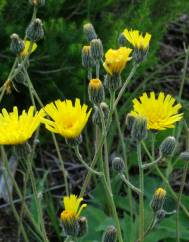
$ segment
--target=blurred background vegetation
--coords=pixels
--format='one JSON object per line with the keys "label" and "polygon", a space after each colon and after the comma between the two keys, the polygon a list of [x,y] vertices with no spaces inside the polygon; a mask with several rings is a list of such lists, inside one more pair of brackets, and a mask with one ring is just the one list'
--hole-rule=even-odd
{"label": "blurred background vegetation", "polygon": [[[93,23],[99,36],[103,42],[105,51],[111,47],[116,47],[118,34],[126,27],[131,28],[136,28],[142,31],[149,31],[152,35],[152,42],[149,55],[146,62],[142,66],[138,75],[139,77],[143,76],[145,70],[154,69],[159,61],[157,53],[161,46],[159,43],[167,30],[167,27],[170,22],[177,19],[181,14],[188,13],[189,9],[189,1],[185,0],[110,0],[103,1],[101,0],[74,0],[70,1],[62,0],[47,0],[45,8],[41,8],[38,15],[44,21],[45,33],[45,39],[39,43],[39,48],[33,56],[31,63],[30,74],[36,88],[39,86],[40,95],[45,102],[52,100],[59,97],[84,97],[86,92],[86,74],[83,68],[81,68],[81,59],[80,54],[82,45],[86,43],[82,29],[82,24],[89,21]],[[32,9],[27,0],[11,1],[13,0],[0,0],[0,58],[1,84],[5,80],[9,71],[14,58],[9,49],[10,40],[9,37],[14,31],[23,37],[27,24],[30,19]],[[14,103],[19,103],[25,99],[22,85],[17,84],[19,93],[13,92],[13,95],[7,98],[10,100],[14,99]]]}
{"label": "blurred background vegetation", "polygon": [[[163,90],[174,95],[178,95],[184,60],[184,51],[183,44],[189,45],[189,0],[73,0],[46,0],[46,6],[39,10],[38,16],[44,22],[45,38],[39,42],[37,51],[32,55],[29,72],[34,85],[44,103],[60,98],[72,98],[79,97],[86,100],[87,94],[87,75],[81,64],[81,51],[82,45],[87,44],[82,28],[83,24],[87,22],[92,22],[104,45],[104,50],[117,47],[117,38],[124,28],[134,28],[153,34],[148,57],[138,70],[136,80],[130,87],[126,95],[127,105],[122,101],[119,111],[119,115],[124,115],[130,108],[131,100],[145,90]],[[32,9],[27,0],[14,1],[10,0],[0,0],[0,83],[3,84],[7,77],[14,59],[9,49],[10,41],[9,36],[13,33],[17,33],[23,37],[31,16]],[[90,225],[94,234],[88,239],[100,237],[102,230],[113,221],[96,204],[103,204],[100,187],[99,186],[90,194],[93,199],[93,206],[89,206],[87,217],[92,221]],[[59,223],[56,216],[56,212],[60,207],[62,191],[54,196],[50,193],[46,193],[44,206],[47,210],[49,234],[54,241],[61,241]],[[41,162],[39,171],[39,181],[42,191],[46,185],[47,170],[42,170],[41,166],[53,169],[57,164],[56,151],[49,145],[39,151]],[[19,93],[13,90],[12,94],[5,97],[2,105],[7,106],[17,105],[25,108],[31,104],[28,94],[28,90],[23,85],[15,83]],[[174,242],[175,225],[172,217],[162,224],[159,230],[145,241],[155,241]],[[67,147],[61,146],[65,160],[66,167],[70,173],[70,182],[72,187],[78,189],[82,182],[81,176],[85,177],[85,172],[79,173],[74,169],[75,157],[69,157]],[[124,219],[129,227],[128,207],[124,196],[119,195],[122,186],[115,178],[113,182],[115,195],[118,208],[124,212]],[[154,188],[162,182],[158,179],[150,176],[145,178],[147,203],[149,203]],[[121,149],[119,142],[115,142],[117,130],[113,125],[108,145],[119,154]],[[57,185],[62,180],[62,175],[53,174],[48,175],[48,187]],[[185,105],[185,109],[189,108],[188,100],[189,79],[187,76],[182,101]],[[137,158],[135,152],[130,152],[128,157],[132,173],[135,174],[133,167]],[[182,239],[188,241],[189,230],[184,230]],[[157,143],[159,144],[163,138],[171,131],[159,135]],[[173,178],[172,186],[178,191],[179,184]],[[35,202],[33,201],[31,208],[35,215]],[[135,235],[137,228],[137,223],[131,232]],[[183,223],[187,228],[188,221],[183,217]],[[129,64],[125,74],[126,76],[130,68]],[[148,205],[146,205],[146,213],[148,213]],[[106,221],[103,225],[99,222]],[[103,80],[103,69],[101,77]],[[189,201],[188,196],[185,203]],[[186,112],[185,117],[189,116]]]}

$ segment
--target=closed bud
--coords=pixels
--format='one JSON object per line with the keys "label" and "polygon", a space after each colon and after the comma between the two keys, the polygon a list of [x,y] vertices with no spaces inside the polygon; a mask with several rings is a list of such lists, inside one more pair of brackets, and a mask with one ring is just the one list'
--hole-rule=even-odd
{"label": "closed bud", "polygon": [[125,170],[125,164],[122,158],[118,157],[115,157],[112,162],[112,166],[115,171],[119,173],[123,173]]}
{"label": "closed bud", "polygon": [[104,92],[104,88],[102,82],[98,79],[91,79],[89,83],[88,88],[89,99],[92,103],[97,104],[101,103],[104,99],[105,97]]}
{"label": "closed bud", "polygon": [[90,43],[91,48],[91,52],[92,58],[96,61],[100,61],[103,56],[103,47],[102,43],[100,39],[93,39]]}
{"label": "closed bud", "polygon": [[[99,108],[95,105],[94,106],[94,112],[92,118],[93,123],[97,125],[100,125],[101,124],[101,120],[99,112]],[[103,112],[105,121],[108,119],[109,112],[109,108],[107,104],[105,102],[101,102],[100,105],[101,108]]]}
{"label": "closed bud", "polygon": [[180,153],[179,158],[184,161],[189,161],[189,152],[187,151]]}
{"label": "closed bud", "polygon": [[21,39],[20,38],[17,34],[13,33],[15,34],[12,34],[10,38],[11,38],[11,42],[10,47],[11,50],[14,54],[19,55],[24,49],[25,48],[24,41]]}
{"label": "closed bud", "polygon": [[30,4],[34,6],[40,7],[45,5],[45,0],[29,0]]}
{"label": "closed bud", "polygon": [[118,38],[118,43],[120,47],[124,47],[125,46],[127,41],[123,33],[121,33]]}
{"label": "closed bud", "polygon": [[119,89],[120,89],[120,88],[122,84],[122,80],[120,74],[116,74],[110,75],[108,74],[105,76],[104,85],[109,91],[110,92],[115,91]]}
{"label": "closed bud", "polygon": [[128,130],[132,130],[132,127],[134,123],[135,119],[135,117],[129,113],[128,113],[126,117],[125,123]]}
{"label": "closed bud", "polygon": [[102,242],[116,242],[117,240],[117,231],[115,227],[113,226],[109,226],[104,233],[102,238]]}
{"label": "closed bud", "polygon": [[38,41],[44,37],[44,33],[42,21],[38,18],[36,19],[30,24],[26,30],[26,35],[27,39],[28,39],[33,42],[37,42]]}
{"label": "closed bud", "polygon": [[88,232],[88,225],[87,218],[85,217],[81,217],[78,219],[79,227],[78,237],[82,237],[86,235]]}
{"label": "closed bud", "polygon": [[166,157],[172,154],[176,146],[176,139],[172,136],[168,136],[170,137],[165,138],[161,144],[159,150],[160,156],[165,157]]}
{"label": "closed bud", "polygon": [[82,51],[82,63],[83,67],[88,68],[90,68],[94,66],[94,61],[91,54],[91,47],[89,46],[83,46]]}
{"label": "closed bud", "polygon": [[87,39],[89,42],[93,40],[93,39],[97,39],[97,35],[93,26],[91,23],[88,23],[83,26],[83,30],[87,38]]}
{"label": "closed bud", "polygon": [[154,212],[156,212],[162,209],[164,204],[166,195],[166,191],[162,188],[158,188],[154,193],[151,203],[151,208],[152,208]]}
{"label": "closed bud", "polygon": [[147,136],[147,123],[146,118],[142,117],[137,117],[134,122],[134,123],[132,127],[131,134],[132,138],[138,142],[140,142],[146,138]]}
{"label": "closed bud", "polygon": [[166,211],[162,209],[158,211],[157,210],[156,215],[157,223],[161,222],[165,217],[166,215]]}

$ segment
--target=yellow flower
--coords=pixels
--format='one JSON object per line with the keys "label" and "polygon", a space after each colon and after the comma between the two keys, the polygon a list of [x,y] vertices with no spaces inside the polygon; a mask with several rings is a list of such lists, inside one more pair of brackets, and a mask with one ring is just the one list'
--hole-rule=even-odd
{"label": "yellow flower", "polygon": [[130,114],[134,116],[135,117],[141,116],[146,118],[147,122],[147,128],[153,130],[164,130],[168,128],[172,128],[175,126],[174,123],[181,120],[183,116],[183,114],[182,113],[178,114],[179,109],[182,107],[180,103],[175,105],[174,106],[175,100],[171,95],[166,95],[162,92],[160,92],[160,93],[157,99],[156,100],[155,93],[151,91],[150,96],[149,98],[145,92],[139,99],[139,100],[135,98],[133,101],[133,109]]}
{"label": "yellow flower", "polygon": [[60,217],[63,222],[72,220],[76,220],[79,216],[83,208],[87,207],[87,204],[83,204],[81,205],[82,200],[83,202],[83,198],[79,198],[75,195],[71,194],[70,196],[65,196],[63,200],[64,204],[64,209],[60,216]]}
{"label": "yellow flower", "polygon": [[141,50],[145,50],[148,49],[151,38],[151,35],[148,33],[144,34],[146,35],[144,36],[141,34],[140,34],[138,30],[131,30],[125,29],[123,33],[123,34],[128,41],[133,45],[133,47]]}
{"label": "yellow flower", "polygon": [[99,90],[102,86],[102,82],[98,79],[91,79],[89,83],[90,88],[93,89]]}
{"label": "yellow flower", "polygon": [[107,72],[111,75],[115,74],[119,74],[122,72],[126,65],[129,60],[131,60],[131,56],[130,58],[129,56],[132,51],[132,49],[124,47],[120,47],[119,49],[110,49],[106,52],[105,57],[105,61],[103,64],[104,67]]}
{"label": "yellow flower", "polygon": [[51,117],[52,121],[47,119],[43,119],[46,127],[48,130],[52,132],[61,134],[63,137],[73,139],[73,138],[77,138],[81,133],[87,122],[89,117],[92,110],[91,108],[87,113],[88,106],[84,104],[81,107],[80,100],[77,98],[75,102],[75,106],[73,105],[71,100],[64,100],[66,101],[57,100],[53,103],[46,105],[44,109],[49,116]]}
{"label": "yellow flower", "polygon": [[18,115],[18,108],[16,107],[13,108],[13,112],[9,113],[8,113],[6,109],[2,109],[2,113],[0,113],[0,145],[8,145],[21,144],[27,141],[32,135],[39,125],[41,121],[42,116],[44,115],[44,111],[36,112],[34,115],[34,108],[32,105],[27,112],[23,110],[21,115]]}
{"label": "yellow flower", "polygon": [[[29,51],[30,45],[31,42],[27,40],[26,41],[25,39],[24,44],[25,45],[24,50],[19,54],[24,57],[28,55],[29,55]],[[30,53],[30,54],[34,52],[36,50],[37,46],[36,42],[35,44],[34,42],[31,50]]]}
{"label": "yellow flower", "polygon": [[161,187],[157,189],[156,188],[154,195],[155,197],[159,199],[163,199],[166,195],[166,191],[162,188]]}

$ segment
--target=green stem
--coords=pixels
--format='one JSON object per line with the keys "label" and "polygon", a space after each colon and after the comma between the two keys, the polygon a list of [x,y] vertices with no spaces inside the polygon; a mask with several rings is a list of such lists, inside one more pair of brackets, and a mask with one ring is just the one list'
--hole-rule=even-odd
{"label": "green stem", "polygon": [[[105,162],[104,167],[105,175],[109,188],[111,188],[110,172],[109,169],[109,158],[108,151],[107,136],[105,136],[104,139],[104,160]],[[106,133],[106,126],[104,116],[104,114],[100,105],[99,106],[99,112],[102,125],[102,131],[103,129],[102,133]]]}
{"label": "green stem", "polygon": [[145,169],[150,167],[154,165],[157,165],[158,162],[161,161],[162,157],[161,156],[159,157],[155,160],[149,163],[145,164],[142,165],[142,168]]}
{"label": "green stem", "polygon": [[136,187],[126,178],[124,174],[121,174],[120,176],[121,178],[126,184],[130,190],[132,190],[138,194],[142,193],[141,192],[141,190]]}
{"label": "green stem", "polygon": [[114,103],[113,110],[115,109],[118,103],[126,89],[130,81],[135,73],[138,66],[137,64],[134,64],[132,69],[128,77],[124,83]]}
{"label": "green stem", "polygon": [[[170,193],[175,201],[177,202],[177,196],[174,191],[170,185],[168,180],[161,171],[156,164],[155,168],[157,172],[163,181],[166,185],[169,190]],[[146,146],[146,145],[142,140],[142,143],[143,147],[146,152],[146,153],[151,161],[153,161],[153,158],[148,149]],[[180,204],[179,204],[183,211],[189,219],[189,212],[185,206],[183,205],[181,201],[180,200]]]}
{"label": "green stem", "polygon": [[76,155],[79,160],[84,166],[86,169],[90,171],[94,174],[99,176],[102,175],[101,173],[93,169],[89,166],[88,165],[83,159],[82,155],[80,153],[79,148],[80,147],[76,146],[74,148]]}
{"label": "green stem", "polygon": [[107,184],[105,176],[102,176],[102,180],[103,184],[108,196],[112,212],[116,226],[118,235],[118,240],[119,242],[123,242],[122,234],[119,220],[118,215],[116,209],[115,203],[114,202],[113,195],[109,188],[108,184]]}
{"label": "green stem", "polygon": [[140,220],[139,229],[139,241],[142,242],[144,239],[144,176],[142,166],[141,148],[141,143],[138,143],[137,146],[137,155],[138,159],[139,173],[140,187],[141,193],[139,194],[139,198],[140,202],[139,207]]}
{"label": "green stem", "polygon": [[[118,95],[119,98],[116,99],[116,101],[114,101],[115,93],[111,93],[110,106],[110,110],[106,124],[106,132],[103,132],[99,141],[99,144],[94,156],[94,157],[91,164],[91,168],[94,168],[97,162],[99,155],[99,153],[101,149],[104,142],[105,137],[106,137],[109,130],[112,119],[112,117],[114,110],[117,106],[117,105],[123,94],[129,82],[133,76],[135,71],[136,71],[137,67],[138,66],[134,66],[131,71],[129,75],[124,84],[124,89],[123,91],[123,87],[120,91]],[[85,193],[87,187],[90,181],[92,173],[89,170],[87,174],[87,175],[84,181],[80,194],[80,196],[83,196]]]}
{"label": "green stem", "polygon": [[[181,201],[184,188],[186,179],[187,173],[189,162],[189,161],[185,161],[183,172],[183,174],[181,180],[181,184],[178,196],[176,210],[176,234],[177,242],[180,242],[180,234],[179,219],[179,215],[180,205]],[[188,152],[189,148],[189,130],[187,124],[185,124],[186,132],[186,149]],[[188,51],[189,53],[189,48]]]}
{"label": "green stem", "polygon": [[183,70],[182,74],[182,78],[180,86],[179,94],[178,98],[179,96],[179,101],[181,101],[183,91],[186,75],[188,62],[189,54],[189,46],[186,50],[185,48],[185,58]]}
{"label": "green stem", "polygon": [[39,222],[41,226],[44,242],[49,242],[49,240],[48,240],[46,232],[44,223],[43,214],[41,203],[41,200],[39,196],[42,196],[38,193],[37,189],[35,179],[32,168],[32,162],[30,158],[27,160],[27,164],[30,177],[32,187],[34,194],[35,201],[39,215]]}
{"label": "green stem", "polygon": [[180,242],[180,235],[179,220],[179,212],[180,204],[182,196],[183,191],[184,189],[187,173],[189,162],[189,161],[185,161],[184,170],[183,168],[183,173],[182,177],[181,184],[178,197],[177,206],[176,211],[177,209],[176,218],[176,238],[177,240],[175,241]]}
{"label": "green stem", "polygon": [[[63,177],[65,185],[66,192],[67,196],[69,193],[69,189],[67,177],[68,177],[67,172],[64,165],[64,161],[62,157],[58,143],[56,139],[56,137],[54,133],[51,133],[56,150],[61,166],[62,174],[63,172]],[[44,106],[41,100],[33,86],[32,82],[24,66],[24,72],[26,76],[27,84],[28,82],[28,87],[29,89],[32,102],[36,109],[35,100],[34,102],[34,97],[35,95],[36,99],[41,107],[42,109]]]}
{"label": "green stem", "polygon": [[[120,120],[119,122],[119,117],[118,112],[116,107],[115,109],[115,119],[117,127],[120,140],[121,144],[122,150],[125,166],[126,179],[129,183],[130,178],[129,175],[129,170],[127,161],[126,152],[126,145],[124,141],[124,137],[123,133],[121,129]],[[128,186],[128,196],[129,200],[130,214],[133,221],[133,209],[132,196],[131,187],[126,183]]]}
{"label": "green stem", "polygon": [[[25,201],[20,190],[14,177],[12,174],[12,173],[9,168],[9,166],[7,166],[7,171],[8,175],[11,179],[12,184],[16,191],[17,195],[18,195],[20,200],[23,201]],[[42,237],[42,235],[41,231],[36,223],[36,222],[33,218],[32,214],[31,213],[26,205],[26,203],[24,202],[24,207],[28,217],[31,221],[36,230],[41,237]],[[5,160],[8,164],[8,162],[5,151],[4,152],[4,148],[5,147],[1,146],[1,152],[5,158]]]}
{"label": "green stem", "polygon": [[[14,215],[17,222],[20,226],[19,227],[25,241],[28,242],[29,242],[29,240],[26,232],[23,225],[23,222],[21,221],[14,204],[13,201],[12,196],[10,191],[9,186],[7,182],[7,176],[5,175],[5,171],[3,171],[5,184],[7,189],[7,193],[9,198],[9,202]],[[4,166],[5,167],[8,174],[8,176],[10,171],[8,161],[6,158],[7,158],[4,152],[4,150],[1,146],[1,151],[2,159]]]}

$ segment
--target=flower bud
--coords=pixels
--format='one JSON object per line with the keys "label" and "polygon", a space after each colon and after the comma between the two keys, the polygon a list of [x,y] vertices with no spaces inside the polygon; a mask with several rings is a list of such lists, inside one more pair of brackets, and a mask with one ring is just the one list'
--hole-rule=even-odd
{"label": "flower bud", "polygon": [[160,209],[160,210],[156,212],[156,215],[157,223],[161,222],[165,217],[166,215],[166,211],[162,209]]}
{"label": "flower bud", "polygon": [[34,6],[40,7],[45,5],[45,0],[29,0],[30,4]]}
{"label": "flower bud", "polygon": [[101,103],[104,99],[105,97],[104,92],[104,88],[102,82],[98,79],[91,79],[89,83],[88,88],[89,100],[93,103],[97,104]]}
{"label": "flower bud", "polygon": [[135,119],[135,117],[129,113],[128,113],[126,117],[125,123],[128,130],[132,130],[132,127],[134,123]]}
{"label": "flower bud", "polygon": [[125,46],[127,41],[123,33],[121,33],[118,38],[118,42],[119,46],[123,46],[124,47]]}
{"label": "flower bud", "polygon": [[88,23],[83,26],[83,30],[87,38],[87,39],[89,42],[94,39],[97,39],[97,35],[93,26],[91,23]]}
{"label": "flower bud", "polygon": [[103,47],[102,43],[100,39],[93,39],[90,43],[91,48],[91,52],[92,58],[96,61],[100,61],[103,56]]}
{"label": "flower bud", "polygon": [[24,50],[25,44],[24,46],[24,41],[21,39],[20,38],[15,32],[14,34],[12,34],[10,38],[11,38],[11,42],[10,47],[11,51],[15,54],[18,55]]}
{"label": "flower bud", "polygon": [[88,68],[90,68],[94,66],[94,61],[91,54],[91,47],[89,46],[83,46],[82,51],[82,63],[83,67]]}
{"label": "flower bud", "polygon": [[122,158],[118,157],[115,157],[112,162],[112,166],[115,171],[119,173],[123,173],[125,169],[125,164]]}
{"label": "flower bud", "polygon": [[120,89],[120,88],[122,84],[122,80],[120,74],[116,74],[110,75],[108,74],[105,76],[104,85],[106,88],[107,90],[108,88],[109,92],[115,91],[119,89]]}
{"label": "flower bud", "polygon": [[88,232],[88,225],[87,218],[85,217],[81,217],[78,219],[79,227],[78,237],[82,237],[86,235]]}
{"label": "flower bud", "polygon": [[[94,106],[94,112],[92,118],[93,123],[97,125],[100,125],[101,124],[101,120],[99,112],[99,108],[95,105]],[[99,104],[101,105],[100,106],[103,112],[105,121],[108,119],[109,109],[108,105],[104,102],[103,102]]]}
{"label": "flower bud", "polygon": [[168,136],[170,137],[165,138],[161,144],[159,150],[160,156],[165,157],[166,157],[172,154],[176,146],[176,141],[174,137],[172,136]]}
{"label": "flower bud", "polygon": [[189,161],[189,152],[187,151],[180,153],[179,158],[184,161]]}
{"label": "flower bud", "polygon": [[158,188],[155,192],[152,199],[151,204],[151,208],[152,208],[154,212],[156,212],[161,209],[162,209],[164,204],[166,195],[166,191],[162,188]]}
{"label": "flower bud", "polygon": [[27,39],[31,40],[32,42],[36,42],[43,38],[44,37],[44,33],[42,21],[38,18],[36,19],[30,24],[26,30],[26,35]]}
{"label": "flower bud", "polygon": [[147,123],[146,118],[142,117],[136,117],[136,118],[133,125],[132,126],[131,134],[132,138],[138,142],[140,142],[147,137]]}
{"label": "flower bud", "polygon": [[102,238],[102,242],[116,242],[117,240],[117,231],[115,227],[113,226],[109,226],[104,233]]}

